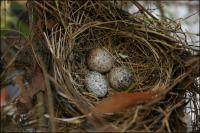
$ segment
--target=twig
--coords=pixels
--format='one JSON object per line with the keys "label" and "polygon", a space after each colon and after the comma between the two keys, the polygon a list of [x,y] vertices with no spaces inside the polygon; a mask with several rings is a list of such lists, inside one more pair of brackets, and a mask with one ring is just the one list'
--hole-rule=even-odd
{"label": "twig", "polygon": [[165,18],[164,11],[163,7],[161,3],[161,0],[157,0],[157,4],[161,15],[161,19],[164,20]]}
{"label": "twig", "polygon": [[38,125],[39,129],[41,132],[45,132],[46,130],[42,128],[43,126],[46,122],[43,116],[40,115],[44,113],[42,112],[45,112],[44,101],[44,96],[42,92],[39,92],[37,95],[38,106],[37,113],[38,118],[39,116]]}
{"label": "twig", "polygon": [[[80,116],[69,118],[56,118],[55,116],[55,120],[59,122],[59,121],[72,124],[80,124],[83,120],[83,119],[87,117],[87,115],[82,115],[84,116]],[[44,117],[49,118],[51,117],[47,114],[45,114]]]}
{"label": "twig", "polygon": [[200,11],[197,11],[188,16],[182,19],[182,21],[184,21],[189,18],[195,15],[200,12]]}
{"label": "twig", "polygon": [[53,98],[52,91],[50,85],[50,83],[47,77],[47,73],[44,62],[43,63],[42,59],[38,53],[38,59],[40,63],[40,65],[42,69],[44,75],[44,79],[47,91],[48,107],[49,112],[50,116],[50,127],[52,132],[56,132],[56,126],[54,120],[55,122],[54,117],[54,109]]}
{"label": "twig", "polygon": [[145,12],[155,20],[159,20],[147,10],[139,3],[137,1],[133,0],[130,1],[141,11],[144,11]]}

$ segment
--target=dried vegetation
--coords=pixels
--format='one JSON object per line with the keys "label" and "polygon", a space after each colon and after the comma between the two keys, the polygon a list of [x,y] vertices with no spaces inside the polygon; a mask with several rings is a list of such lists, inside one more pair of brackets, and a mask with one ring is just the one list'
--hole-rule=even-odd
{"label": "dried vegetation", "polygon": [[[190,48],[185,39],[179,37],[178,33],[183,33],[178,23],[170,19],[159,20],[146,10],[139,3],[132,1],[140,10],[138,13],[130,14],[120,8],[122,3],[110,1],[76,1],[72,0],[58,1],[28,1],[27,6],[29,11],[30,35],[18,56],[20,57],[24,50],[30,54],[22,58],[28,58],[27,64],[24,64],[24,71],[23,78],[18,76],[18,87],[24,90],[20,80],[25,80],[29,82],[29,92],[22,91],[21,96],[15,103],[21,105],[17,108],[19,117],[23,112],[18,109],[25,107],[26,119],[17,123],[24,129],[33,128],[42,131],[50,130],[53,131],[106,131],[129,132],[166,131],[168,132],[185,130],[186,126],[183,120],[184,114],[183,110],[189,100],[197,101],[196,96],[199,92],[198,85],[195,86],[195,78],[200,75],[199,66],[199,50],[195,56],[190,53],[195,49]],[[106,97],[101,99],[90,93],[84,87],[84,77],[89,71],[85,63],[85,58],[88,50],[95,47],[103,47],[110,52],[115,59],[115,66],[127,66],[133,72],[134,81],[126,92],[117,92],[110,88]],[[194,130],[199,129],[199,106],[194,107],[196,119],[194,119]],[[9,72],[9,67],[5,67],[5,71],[0,75],[4,78]],[[192,97],[186,97],[186,92],[193,94]],[[26,93],[29,97],[23,96]],[[5,120],[3,116],[2,121]]]}

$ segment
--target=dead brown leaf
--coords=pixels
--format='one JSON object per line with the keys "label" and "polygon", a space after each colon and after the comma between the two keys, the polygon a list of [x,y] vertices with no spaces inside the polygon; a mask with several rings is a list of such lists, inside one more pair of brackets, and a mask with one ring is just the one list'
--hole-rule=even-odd
{"label": "dead brown leaf", "polygon": [[40,69],[38,67],[33,74],[33,76],[31,80],[30,87],[31,85],[31,91],[30,89],[29,95],[32,97],[41,90],[44,91],[45,89],[44,78],[42,73]]}
{"label": "dead brown leaf", "polygon": [[132,105],[134,105],[146,103],[150,100],[151,100],[157,96],[158,92],[155,92],[147,91],[145,92],[136,92],[132,93],[122,92],[116,93],[110,97],[109,97],[102,101],[96,104],[94,108],[92,108],[92,112],[96,114],[97,115],[101,115],[105,113],[112,113],[122,111],[126,109]]}
{"label": "dead brown leaf", "polygon": [[23,104],[27,106],[28,108],[31,107],[31,100],[28,92],[24,85],[24,79],[22,75],[17,75],[15,81],[17,87],[18,87],[20,95],[19,97],[19,101]]}

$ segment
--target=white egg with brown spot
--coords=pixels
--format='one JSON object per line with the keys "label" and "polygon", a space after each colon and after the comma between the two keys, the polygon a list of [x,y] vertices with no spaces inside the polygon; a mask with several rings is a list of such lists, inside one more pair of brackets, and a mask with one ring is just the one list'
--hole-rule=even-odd
{"label": "white egg with brown spot", "polygon": [[97,96],[98,97],[103,97],[107,94],[108,88],[108,82],[105,77],[106,76],[104,76],[100,73],[95,71],[91,71],[86,75],[85,80],[85,86],[89,92],[91,92]]}
{"label": "white egg with brown spot", "polygon": [[118,90],[118,91],[122,91],[126,89],[127,89],[128,86],[132,83],[133,79],[132,74],[130,70],[124,67],[115,67],[117,68],[112,68],[108,75],[108,79],[110,84],[112,88]]}
{"label": "white egg with brown spot", "polygon": [[112,67],[114,63],[114,59],[113,58],[109,52],[103,48],[94,48],[90,50],[87,55],[86,59],[86,63],[89,69],[102,73],[108,72]]}

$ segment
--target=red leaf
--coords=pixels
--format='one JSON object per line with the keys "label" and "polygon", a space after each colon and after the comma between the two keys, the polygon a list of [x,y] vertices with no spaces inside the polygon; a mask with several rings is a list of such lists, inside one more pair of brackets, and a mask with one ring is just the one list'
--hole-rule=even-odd
{"label": "red leaf", "polygon": [[116,93],[110,97],[109,97],[102,101],[96,104],[92,111],[93,112],[98,115],[101,115],[105,113],[112,113],[121,111],[127,108],[132,105],[140,104],[145,103],[154,98],[157,94],[158,93],[152,92],[146,91],[148,92],[138,92],[132,93],[122,92]]}

